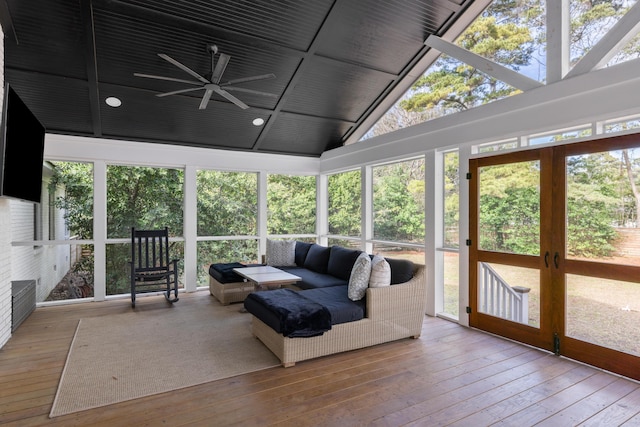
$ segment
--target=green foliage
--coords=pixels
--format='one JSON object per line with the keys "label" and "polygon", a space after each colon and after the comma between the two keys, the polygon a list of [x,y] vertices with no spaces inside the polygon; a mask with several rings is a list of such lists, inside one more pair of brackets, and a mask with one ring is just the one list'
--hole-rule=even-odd
{"label": "green foliage", "polygon": [[[148,167],[120,166],[111,165],[107,169],[107,236],[111,238],[131,238],[131,227],[142,229],[156,229],[168,227],[170,236],[183,236],[183,226],[184,171],[180,169]],[[124,245],[107,245],[107,273],[106,282],[108,295],[129,292],[129,270],[128,263],[131,259],[130,244]],[[170,257],[181,260],[178,267],[180,272],[184,272],[184,245],[180,242],[171,242],[170,247]]]}
{"label": "green foliage", "polygon": [[257,173],[224,172],[207,170],[198,172],[197,179],[197,188],[198,236],[206,236],[256,235],[258,214]]}
{"label": "green foliage", "polygon": [[444,225],[444,246],[456,249],[459,245],[459,194],[459,153],[456,151],[443,154],[444,166],[444,213],[443,217]]}
{"label": "green foliage", "polygon": [[540,216],[539,171],[539,162],[531,161],[485,167],[480,169],[480,211],[479,216],[480,246],[483,250],[498,251],[503,251],[511,253],[535,255],[539,254]]}
{"label": "green foliage", "polygon": [[380,240],[412,242],[424,242],[424,208],[424,160],[417,160],[387,165],[374,168],[373,211],[374,237]]}
{"label": "green foliage", "polygon": [[275,174],[269,174],[268,179],[267,190],[268,224],[268,233],[277,235],[282,234],[314,234],[316,225],[316,176],[299,176]]}
{"label": "green foliage", "polygon": [[[407,111],[424,111],[439,107],[444,114],[464,110],[518,93],[519,91],[447,55],[441,55],[429,72],[422,76],[413,86],[414,94],[399,105]],[[486,11],[467,28],[456,42],[458,46],[491,60],[516,70],[531,63],[535,49],[534,37],[527,22],[536,16],[518,15],[523,11],[516,2],[495,0]],[[527,9],[528,13],[533,14],[533,10]]]}
{"label": "green foliage", "polygon": [[183,225],[184,171],[179,169],[123,166],[109,166],[107,170],[107,236],[113,238],[131,237],[131,227],[142,229],[154,229],[168,227],[171,236],[181,236],[183,232]]}
{"label": "green foliage", "polygon": [[360,236],[361,222],[361,175],[359,170],[331,175],[328,179],[328,189],[329,201],[328,205],[329,229],[330,234],[346,236]]}
{"label": "green foliage", "polygon": [[89,163],[65,162],[51,162],[54,166],[53,170],[53,174],[49,184],[49,192],[57,193],[56,189],[64,189],[64,195],[56,197],[55,202],[55,207],[64,211],[64,218],[71,235],[79,238],[88,240],[93,238],[93,165]]}
{"label": "green foliage", "polygon": [[200,286],[208,285],[208,267],[213,263],[226,263],[235,262],[258,263],[258,240],[224,240],[222,241],[202,241],[197,243],[197,258],[198,266],[197,281]]}
{"label": "green foliage", "polygon": [[613,243],[617,236],[614,226],[616,215],[616,207],[619,203],[619,190],[625,183],[624,177],[620,172],[620,159],[616,159],[611,153],[596,153],[591,155],[568,157],[567,162],[567,227],[568,251],[570,255],[584,257],[604,257],[612,255],[614,248]]}

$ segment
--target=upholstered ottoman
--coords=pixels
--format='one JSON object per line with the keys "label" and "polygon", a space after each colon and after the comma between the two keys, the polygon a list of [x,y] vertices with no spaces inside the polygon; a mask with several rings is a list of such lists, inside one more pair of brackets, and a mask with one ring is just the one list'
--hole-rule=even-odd
{"label": "upholstered ottoman", "polygon": [[284,288],[274,290],[253,292],[244,300],[244,306],[247,311],[286,337],[311,337],[320,335],[331,329],[331,313],[326,307],[304,296],[302,292],[295,291],[291,289]]}
{"label": "upholstered ottoman", "polygon": [[236,302],[242,302],[250,293],[254,291],[254,287],[253,283],[247,281],[240,276],[233,272],[233,268],[241,268],[247,266],[240,263],[217,263],[210,265],[208,269],[210,294],[219,300],[221,304],[226,305]]}

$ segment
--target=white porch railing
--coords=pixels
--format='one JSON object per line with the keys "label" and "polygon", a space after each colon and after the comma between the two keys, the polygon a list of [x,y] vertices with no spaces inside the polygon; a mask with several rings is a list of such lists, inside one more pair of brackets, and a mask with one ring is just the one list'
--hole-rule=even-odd
{"label": "white porch railing", "polygon": [[481,262],[479,265],[479,303],[481,312],[505,319],[521,323],[528,324],[528,297],[530,288],[518,286],[511,286],[488,264]]}

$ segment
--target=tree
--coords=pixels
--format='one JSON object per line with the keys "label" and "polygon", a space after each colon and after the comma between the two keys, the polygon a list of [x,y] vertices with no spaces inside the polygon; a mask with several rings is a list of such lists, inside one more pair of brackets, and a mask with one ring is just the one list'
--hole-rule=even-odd
{"label": "tree", "polygon": [[539,255],[540,217],[539,166],[538,161],[531,161],[485,167],[480,170],[480,208],[479,217],[480,247],[484,250],[501,251],[522,254]]}
{"label": "tree", "polygon": [[268,234],[314,234],[316,230],[316,176],[299,176],[276,174],[270,174],[268,178],[267,189],[268,227]]}
{"label": "tree", "polygon": [[[446,55],[441,55],[432,68],[413,84],[411,96],[400,103],[401,107],[408,111],[426,111],[438,107],[446,114],[464,110],[521,92],[479,71],[474,68]],[[531,63],[536,46],[534,37],[528,23],[537,8],[530,8],[526,19],[521,19],[523,11],[522,2],[503,0],[492,3],[483,14],[470,25],[461,35],[456,44],[483,57],[517,70]]]}
{"label": "tree", "polygon": [[197,180],[198,226],[198,236],[207,236],[257,235],[258,201],[257,173],[226,172],[207,170],[198,172]]}
{"label": "tree", "polygon": [[373,191],[374,233],[376,239],[393,241],[420,242],[424,241],[424,213],[425,209],[424,200],[424,160],[416,160],[388,165],[374,168],[374,187]]}
{"label": "tree", "polygon": [[633,162],[629,154],[629,150],[625,149],[626,150],[622,150],[622,156],[624,168],[627,176],[634,199],[635,207],[635,215],[634,228],[639,228],[638,220],[640,217],[640,191],[637,187],[635,181],[634,171],[634,167]]}
{"label": "tree", "polygon": [[459,153],[456,151],[444,153],[444,204],[444,244],[446,247],[459,248]]}
{"label": "tree", "polygon": [[346,236],[360,236],[361,232],[361,181],[360,170],[331,175],[328,180],[329,210],[328,215],[329,233]]}
{"label": "tree", "polygon": [[64,218],[71,235],[83,239],[89,240],[93,238],[93,166],[89,163],[65,162],[51,162],[54,166],[53,170],[53,174],[49,184],[49,192],[55,194],[58,188],[64,189],[64,196],[57,197],[54,203],[56,207],[64,212]]}
{"label": "tree", "polygon": [[[131,228],[149,229],[169,227],[170,236],[183,236],[183,226],[184,173],[182,169],[112,165],[107,168],[107,236],[111,238],[131,238]],[[130,244],[109,244],[107,248],[106,282],[108,295],[129,292],[129,278]],[[170,245],[171,257],[179,259],[179,271],[184,272],[184,246],[182,242],[172,242]]]}

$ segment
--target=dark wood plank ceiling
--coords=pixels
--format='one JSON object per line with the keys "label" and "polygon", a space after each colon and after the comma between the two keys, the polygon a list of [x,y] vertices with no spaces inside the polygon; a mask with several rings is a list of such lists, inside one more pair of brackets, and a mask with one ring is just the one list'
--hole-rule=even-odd
{"label": "dark wood plank ceiling", "polygon": [[[1,0],[0,14],[5,32],[5,78],[52,133],[164,143],[201,147],[314,156],[341,145],[426,52],[423,42],[431,34],[442,35],[474,0],[239,0],[233,1],[211,0],[188,1],[164,0]],[[245,111],[215,93],[205,110],[198,109],[204,90],[159,98],[155,94],[188,88],[186,84],[135,77],[134,72],[192,80],[191,76],[156,55],[162,52],[202,75],[209,73],[212,62],[206,47],[212,43],[231,58],[222,81],[274,72],[277,78],[237,84],[245,88],[277,94],[277,98],[238,92],[232,93],[251,107]],[[103,102],[108,95],[122,99],[122,107],[112,109]],[[257,127],[250,124],[255,117],[265,118],[265,124]]]}

